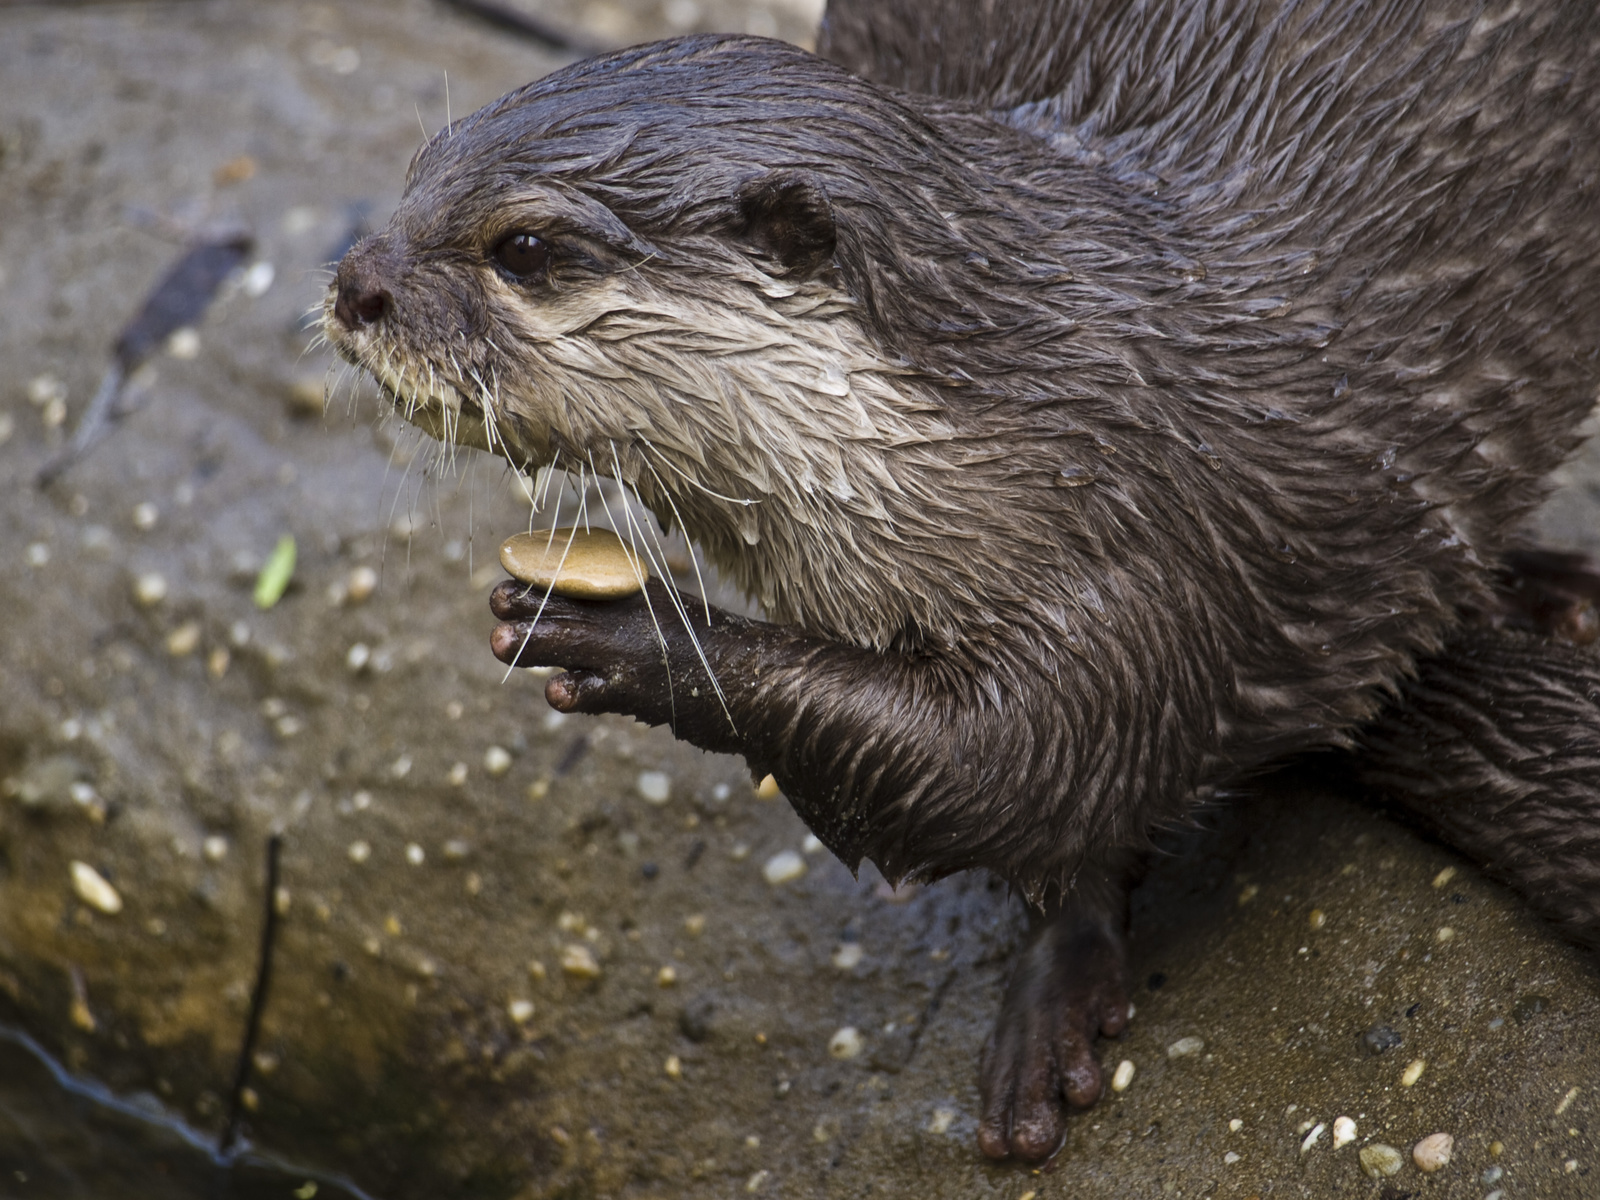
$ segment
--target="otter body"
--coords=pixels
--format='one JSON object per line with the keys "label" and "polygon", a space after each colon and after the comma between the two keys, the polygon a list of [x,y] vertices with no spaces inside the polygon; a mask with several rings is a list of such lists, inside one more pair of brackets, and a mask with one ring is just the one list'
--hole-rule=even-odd
{"label": "otter body", "polygon": [[[1099,1094],[1092,1035],[1121,1029],[1121,886],[1150,829],[1290,753],[1360,742],[1393,781],[1428,776],[1426,749],[1361,732],[1386,710],[1427,713],[1427,695],[1392,701],[1416,670],[1496,609],[1495,572],[1600,390],[1600,18],[1587,7],[1411,0],[1352,7],[1284,0],[1128,5],[1066,0],[1035,5],[831,5],[821,49],[859,74],[776,42],[698,37],[644,47],[561,70],[454,124],[419,153],[391,226],[350,253],[328,298],[328,335],[423,426],[512,460],[614,476],[762,602],[771,624],[683,605],[677,626],[665,591],[604,607],[498,591],[495,651],[509,661],[562,664],[546,695],[561,709],[628,712],[775,774],[807,823],[848,864],[869,856],[893,879],[985,866],[1018,883],[1052,915],[1028,950],[985,1061],[984,1149],[1039,1158],[1060,1140],[1059,1106]],[[1514,644],[1580,692],[1591,667],[1537,639]],[[1446,718],[1439,743],[1473,735]]]}

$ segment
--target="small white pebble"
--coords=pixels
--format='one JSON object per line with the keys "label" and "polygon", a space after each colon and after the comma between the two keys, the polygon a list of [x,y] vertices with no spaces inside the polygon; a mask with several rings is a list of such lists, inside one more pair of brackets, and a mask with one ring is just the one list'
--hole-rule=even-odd
{"label": "small white pebble", "polygon": [[351,604],[360,604],[372,596],[378,584],[378,573],[370,566],[358,566],[350,572],[346,585],[345,594]]}
{"label": "small white pebble", "polygon": [[954,1109],[943,1107],[935,1109],[926,1127],[929,1132],[935,1134],[944,1134],[949,1130],[957,1115]]}
{"label": "small white pebble", "polygon": [[1224,1163],[1228,1165],[1232,1165],[1240,1161],[1241,1156],[1237,1153],[1233,1151],[1227,1151],[1224,1156]]}
{"label": "small white pebble", "polygon": [[289,739],[298,736],[305,728],[305,722],[299,717],[292,715],[285,715],[278,718],[274,723],[275,730],[281,739]]}
{"label": "small white pebble", "polygon": [[770,1175],[769,1171],[761,1168],[750,1175],[746,1182],[744,1190],[748,1193],[755,1193],[761,1190]]}
{"label": "small white pebble", "polygon": [[390,767],[390,775],[396,779],[403,779],[411,772],[413,761],[410,755],[403,754],[394,760]]}
{"label": "small white pebble", "polygon": [[422,846],[416,843],[411,843],[406,846],[405,856],[410,865],[419,866],[425,862],[426,855]]}
{"label": "small white pebble", "polygon": [[346,666],[352,673],[358,673],[362,671],[369,665],[371,658],[371,649],[365,642],[358,642],[351,645],[345,657]]}
{"label": "small white pebble", "polygon": [[1136,1071],[1135,1063],[1128,1059],[1124,1059],[1119,1062],[1113,1074],[1110,1085],[1112,1090],[1119,1093],[1127,1090],[1134,1078]]}
{"label": "small white pebble", "polygon": [[451,786],[462,787],[467,781],[469,769],[465,762],[456,762],[450,769],[447,775],[447,780]]}
{"label": "small white pebble", "polygon": [[1554,1110],[1555,1115],[1563,1115],[1568,1109],[1579,1094],[1581,1090],[1579,1086],[1574,1086],[1565,1093]]}
{"label": "small white pebble", "polygon": [[792,850],[784,850],[770,857],[763,867],[763,874],[769,884],[776,886],[792,882],[802,877],[806,872],[807,866],[802,856]]}
{"label": "small white pebble", "polygon": [[47,372],[32,378],[29,382],[26,389],[29,402],[37,407],[42,407],[55,399],[64,399],[67,394],[66,386],[54,376]]}
{"label": "small white pebble", "polygon": [[373,799],[372,792],[365,790],[359,790],[351,796],[351,803],[354,809],[361,811],[368,809],[372,805]]}
{"label": "small white pebble", "polygon": [[450,839],[443,844],[442,852],[445,859],[451,861],[460,861],[469,856],[471,847],[467,841],[460,839]]}
{"label": "small white pebble", "polygon": [[706,922],[704,915],[696,913],[686,917],[684,921],[685,932],[694,937],[699,937],[704,933]]}
{"label": "small white pebble", "polygon": [[563,947],[560,958],[561,969],[567,974],[575,978],[588,980],[598,978],[602,973],[601,968],[590,948],[582,943],[571,943]]}
{"label": "small white pebble", "polygon": [[166,350],[169,355],[180,360],[192,360],[198,357],[201,349],[201,341],[198,331],[192,327],[184,326],[174,331],[167,339]]}
{"label": "small white pebble", "polygon": [[363,863],[370,857],[371,849],[370,844],[363,840],[358,840],[351,843],[346,851],[350,861],[358,864]]}
{"label": "small white pebble", "polygon": [[1300,1152],[1304,1154],[1311,1150],[1326,1130],[1326,1125],[1318,1122],[1306,1135],[1300,1146]]}
{"label": "small white pebble", "polygon": [[501,777],[509,771],[512,765],[512,755],[504,748],[497,745],[492,745],[485,751],[484,760],[484,770],[490,777]]}
{"label": "small white pebble", "polygon": [[661,966],[656,975],[657,986],[663,988],[669,988],[676,985],[678,978],[676,970],[671,964]]}
{"label": "small white pebble", "polygon": [[853,970],[864,959],[864,949],[860,942],[846,942],[838,945],[831,956],[831,963],[837,969],[844,971]]}
{"label": "small white pebble", "polygon": [[1402,1074],[1400,1081],[1401,1086],[1409,1088],[1419,1080],[1424,1072],[1426,1065],[1425,1060],[1417,1059],[1409,1063]]}
{"label": "small white pebble", "polygon": [[729,849],[729,855],[730,859],[736,862],[741,862],[748,858],[751,852],[751,848],[748,843],[741,841],[736,841]]}
{"label": "small white pebble", "polygon": [[637,776],[636,786],[639,794],[647,802],[654,805],[666,804],[670,797],[671,787],[671,778],[663,771],[644,771]]}
{"label": "small white pebble", "polygon": [[134,584],[134,599],[141,607],[153,607],[165,599],[168,593],[168,583],[160,573],[149,572],[139,575]]}
{"label": "small white pebble", "polygon": [[1359,1153],[1360,1164],[1367,1175],[1375,1179],[1393,1175],[1399,1172],[1404,1164],[1404,1157],[1398,1149],[1382,1143],[1372,1143],[1362,1148]]}
{"label": "small white pebble", "polygon": [[202,844],[202,851],[205,858],[212,862],[220,862],[227,856],[230,848],[228,839],[220,835],[212,835],[205,838]]}
{"label": "small white pebble", "polygon": [[1229,1128],[1230,1132],[1237,1132],[1242,1128],[1243,1122],[1241,1119],[1235,1118],[1229,1121]]}
{"label": "small white pebble", "polygon": [[1453,1150],[1454,1138],[1450,1133],[1440,1132],[1428,1136],[1417,1142],[1412,1151],[1412,1158],[1420,1170],[1430,1173],[1440,1170],[1450,1162]]}
{"label": "small white pebble", "polygon": [[1566,1174],[1575,1174],[1579,1168],[1579,1162],[1575,1158],[1566,1160],[1563,1164],[1563,1169]]}
{"label": "small white pebble", "polygon": [[1453,866],[1445,868],[1438,872],[1432,880],[1432,886],[1437,889],[1441,889],[1450,883],[1455,877],[1457,873],[1457,868]]}
{"label": "small white pebble", "polygon": [[519,998],[511,1000],[506,1008],[512,1021],[520,1025],[525,1023],[534,1016],[535,1006],[531,1001]]}
{"label": "small white pebble", "polygon": [[1190,1036],[1179,1039],[1167,1047],[1167,1054],[1170,1059],[1195,1056],[1202,1052],[1206,1046],[1202,1038]]}
{"label": "small white pebble", "polygon": [[83,902],[103,913],[113,915],[121,911],[124,903],[115,888],[91,866],[79,860],[74,860],[68,865],[75,892]]}
{"label": "small white pebble", "polygon": [[1333,1149],[1339,1149],[1356,1138],[1357,1134],[1357,1124],[1347,1116],[1340,1116],[1335,1119],[1333,1126]]}
{"label": "small white pebble", "polygon": [[275,277],[275,270],[272,263],[265,261],[257,261],[244,270],[240,277],[240,285],[243,292],[252,299],[260,298],[271,286]]}
{"label": "small white pebble", "polygon": [[1449,942],[1454,939],[1456,932],[1452,927],[1445,926],[1438,929],[1436,933],[1436,940],[1441,943]]}
{"label": "small white pebble", "polygon": [[861,1053],[864,1044],[860,1032],[853,1026],[845,1026],[836,1031],[828,1041],[828,1052],[832,1058],[843,1060],[853,1059]]}
{"label": "small white pebble", "polygon": [[825,848],[821,840],[814,834],[808,833],[802,845],[802,852],[807,855],[813,855],[821,851]]}
{"label": "small white pebble", "polygon": [[134,527],[141,532],[147,532],[157,525],[160,515],[158,507],[153,503],[147,501],[137,504],[132,511],[131,518]]}
{"label": "small white pebble", "polygon": [[664,1062],[663,1069],[668,1078],[679,1081],[682,1077],[682,1064],[678,1055],[668,1055]]}
{"label": "small white pebble", "polygon": [[192,620],[180,625],[169,634],[166,640],[166,651],[173,657],[185,657],[194,652],[199,646],[203,631],[200,622]]}

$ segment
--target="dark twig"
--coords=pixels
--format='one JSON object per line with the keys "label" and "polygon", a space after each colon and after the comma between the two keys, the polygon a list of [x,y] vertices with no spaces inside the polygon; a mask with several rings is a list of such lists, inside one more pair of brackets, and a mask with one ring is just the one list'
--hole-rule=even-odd
{"label": "dark twig", "polygon": [[494,0],[439,0],[443,4],[472,16],[496,29],[512,33],[539,43],[552,50],[588,55],[602,52],[602,48],[570,35],[536,18]]}
{"label": "dark twig", "polygon": [[250,1071],[269,985],[279,919],[277,896],[279,884],[279,860],[283,837],[275,833],[269,837],[266,848],[266,883],[264,917],[255,985],[231,1091],[228,1120],[219,1142],[218,1153],[223,1158],[228,1156],[236,1139],[243,1105],[243,1098]]}

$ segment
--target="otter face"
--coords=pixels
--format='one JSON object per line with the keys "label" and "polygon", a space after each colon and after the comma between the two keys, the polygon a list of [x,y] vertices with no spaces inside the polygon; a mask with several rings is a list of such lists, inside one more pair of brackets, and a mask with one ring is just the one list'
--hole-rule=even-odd
{"label": "otter face", "polygon": [[[668,525],[679,525],[775,616],[866,644],[888,645],[909,626],[933,628],[937,614],[907,611],[903,544],[930,509],[941,510],[939,465],[902,461],[951,436],[936,400],[902,356],[886,350],[863,311],[861,280],[852,280],[838,212],[864,187],[844,146],[869,86],[794,48],[752,39],[693,38],[578,65],[518,91],[441,132],[417,156],[390,226],[348,253],[323,304],[326,335],[346,359],[371,372],[405,417],[441,439],[498,453],[523,470],[545,465],[617,477]],[[826,128],[841,128],[838,154],[816,154]]]}

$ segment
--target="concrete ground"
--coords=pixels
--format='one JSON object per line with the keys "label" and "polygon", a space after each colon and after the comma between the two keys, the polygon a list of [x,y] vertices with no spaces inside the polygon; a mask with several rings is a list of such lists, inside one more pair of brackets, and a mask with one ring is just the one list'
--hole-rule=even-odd
{"label": "concrete ground", "polygon": [[[245,1114],[249,1143],[298,1167],[238,1169],[234,1195],[337,1194],[336,1175],[378,1197],[764,1196],[1570,1198],[1600,1196],[1600,976],[1494,883],[1373,811],[1314,766],[1275,780],[1176,843],[1135,902],[1136,1020],[1105,1061],[1133,1063],[1132,1083],[1074,1122],[1069,1145],[1049,1172],[982,1162],[975,1149],[976,1063],[1024,918],[993,882],[973,875],[897,896],[813,850],[787,804],[758,796],[740,762],[704,755],[624,719],[555,718],[526,673],[507,679],[486,649],[495,546],[528,521],[526,497],[493,461],[441,458],[346,380],[326,416],[315,410],[325,367],[301,322],[353,227],[386,215],[423,133],[564,61],[425,0],[191,0],[168,3],[0,6],[0,614],[0,1018],[123,1109],[58,1088],[46,1065],[0,1037],[0,1197],[209,1197],[222,1170],[182,1138],[222,1129],[256,967],[267,835],[282,830],[281,937]],[[254,270],[134,382],[139,406],[95,453],[43,493],[31,481],[94,393],[115,335],[191,234],[232,221],[255,232]],[[570,3],[540,11],[597,45],[701,26],[805,37],[815,14],[798,3]],[[1550,540],[1596,549],[1600,460],[1572,465],[1542,527]],[[256,573],[284,534],[299,551],[292,589],[270,610],[252,604]],[[1431,1176],[1411,1165],[1411,1146],[1436,1131],[1454,1135],[1453,1161]],[[1369,1179],[1357,1155],[1381,1142],[1403,1152],[1398,1174]],[[114,914],[74,884],[73,862],[90,866],[122,902]],[[807,865],[801,879],[771,885],[762,866],[787,849]],[[1338,1117],[1355,1122],[1355,1138],[1335,1147]]]}

